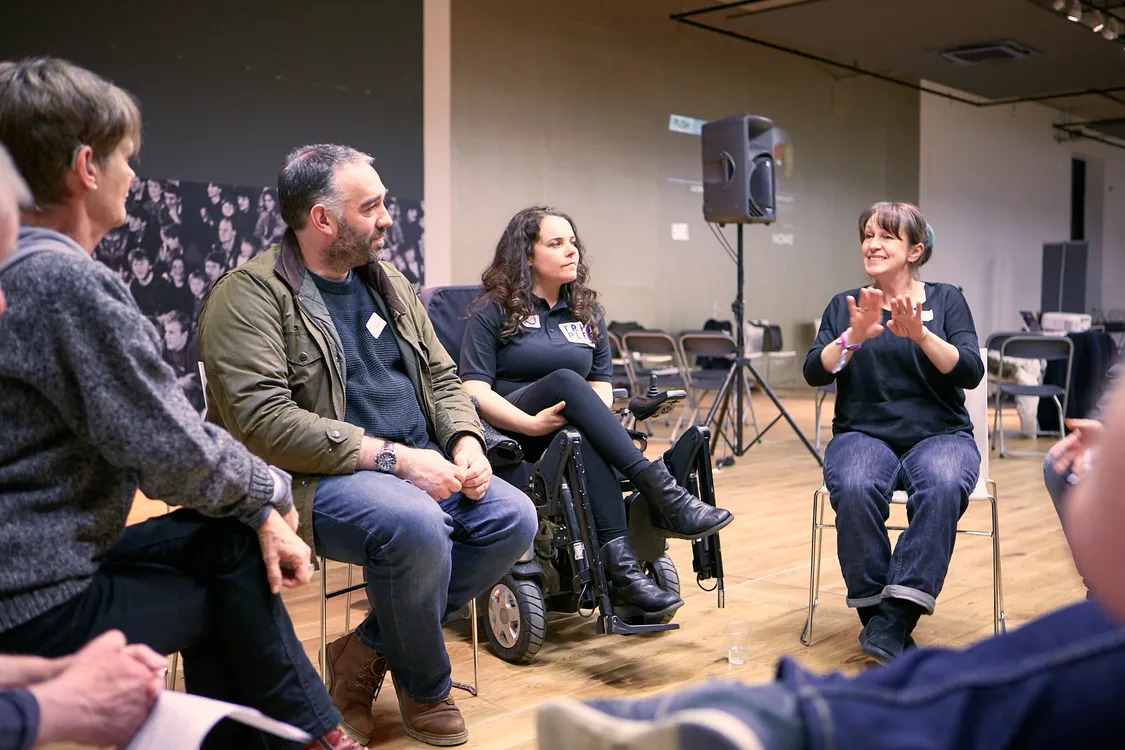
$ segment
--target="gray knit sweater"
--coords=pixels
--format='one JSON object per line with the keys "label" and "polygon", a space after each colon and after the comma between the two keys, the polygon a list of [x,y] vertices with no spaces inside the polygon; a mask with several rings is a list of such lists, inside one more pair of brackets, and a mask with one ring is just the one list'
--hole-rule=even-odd
{"label": "gray knit sweater", "polygon": [[143,317],[121,280],[66,236],[49,230],[24,227],[20,232],[17,253],[0,267],[0,284],[8,300],[8,313],[0,317],[0,633],[23,623],[83,591],[98,568],[100,559],[120,536],[137,487],[149,496],[215,516],[235,516],[252,527],[260,523],[275,486],[268,466],[216,426],[203,423],[184,396],[171,369],[162,360],[159,334]]}

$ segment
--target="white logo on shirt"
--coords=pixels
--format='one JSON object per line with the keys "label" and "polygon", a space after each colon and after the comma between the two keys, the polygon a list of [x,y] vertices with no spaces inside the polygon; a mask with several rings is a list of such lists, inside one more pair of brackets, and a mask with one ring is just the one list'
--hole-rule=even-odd
{"label": "white logo on shirt", "polygon": [[593,347],[594,345],[587,331],[585,324],[578,322],[561,323],[559,327],[564,336],[569,342],[586,346]]}
{"label": "white logo on shirt", "polygon": [[541,323],[538,314],[532,315],[524,319],[523,324],[524,328],[532,328],[537,329],[541,328]]}

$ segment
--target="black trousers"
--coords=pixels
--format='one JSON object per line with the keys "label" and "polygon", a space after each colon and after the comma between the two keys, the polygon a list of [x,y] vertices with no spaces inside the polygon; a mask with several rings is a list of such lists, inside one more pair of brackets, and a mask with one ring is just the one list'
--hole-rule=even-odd
{"label": "black trousers", "polygon": [[[510,394],[508,400],[525,412],[532,415],[561,401],[567,402],[561,414],[582,434],[581,455],[586,474],[595,526],[601,543],[626,535],[626,517],[617,471],[630,479],[647,466],[648,462],[607,406],[580,375],[570,370],[559,370]],[[512,433],[512,437],[520,443],[528,460],[537,461],[549,444],[552,436],[526,436]]]}
{"label": "black trousers", "polygon": [[[85,591],[34,619],[0,635],[0,652],[35,654],[53,658],[76,651],[93,638],[110,629],[120,629],[130,642],[144,643],[162,654],[181,651],[186,689],[191,693],[250,706],[319,737],[341,720],[294,631],[281,598],[270,593],[256,533],[234,519],[210,519],[190,510],[182,509],[126,528]],[[206,748],[286,748],[299,746],[224,719],[208,737]]]}

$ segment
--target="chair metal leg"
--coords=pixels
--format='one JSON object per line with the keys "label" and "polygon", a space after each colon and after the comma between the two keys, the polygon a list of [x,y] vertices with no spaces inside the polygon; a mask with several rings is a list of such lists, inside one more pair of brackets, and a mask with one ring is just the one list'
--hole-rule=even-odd
{"label": "chair metal leg", "polygon": [[1059,436],[1060,440],[1066,437],[1064,420],[1065,418],[1064,409],[1062,404],[1057,396],[1053,397],[1059,414]]}
{"label": "chair metal leg", "polygon": [[988,479],[987,485],[992,517],[993,584],[994,602],[994,634],[1006,633],[1006,624],[1003,600],[1002,577],[998,522],[998,501],[996,483]]}
{"label": "chair metal leg", "polygon": [[989,442],[990,452],[996,450],[1000,425],[1000,401],[1001,395],[998,388],[995,397],[994,414],[993,427]]}
{"label": "chair metal leg", "polygon": [[321,579],[320,620],[320,647],[318,657],[319,666],[322,680],[326,680],[326,658],[327,636],[327,603],[328,599],[327,578],[327,560],[324,556],[319,558]]}
{"label": "chair metal leg", "polygon": [[813,494],[813,511],[810,550],[810,576],[808,614],[806,622],[800,638],[801,643],[807,646],[811,646],[813,641],[813,620],[818,601],[823,529],[824,505],[821,492],[818,488]]}
{"label": "chair metal leg", "polygon": [[476,599],[475,598],[470,601],[469,605],[471,624],[473,659],[473,682],[470,684],[454,680],[451,683],[452,687],[465,691],[474,696],[478,696],[479,676],[479,645],[477,611]]}
{"label": "chair metal leg", "polygon": [[[345,633],[351,632],[350,619],[351,621],[352,598],[354,592],[350,591],[346,594],[345,625]],[[347,568],[347,586],[350,590],[353,584],[353,578],[354,566],[348,563]]]}
{"label": "chair metal leg", "polygon": [[999,457],[1003,458],[1005,455],[1005,431],[1002,418],[1002,395],[998,390],[997,398],[996,419],[997,427],[997,431],[999,439]]}

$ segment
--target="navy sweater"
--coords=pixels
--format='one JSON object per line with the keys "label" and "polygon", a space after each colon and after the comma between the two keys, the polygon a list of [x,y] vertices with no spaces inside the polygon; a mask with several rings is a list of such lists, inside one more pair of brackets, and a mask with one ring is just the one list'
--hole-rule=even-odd
{"label": "navy sweater", "polygon": [[[816,340],[806,357],[803,370],[806,381],[813,386],[825,386],[835,381],[837,389],[833,434],[858,431],[882,440],[901,454],[928,436],[961,432],[972,433],[971,420],[964,406],[964,389],[975,387],[983,377],[984,369],[973,319],[964,297],[956,287],[942,283],[925,283],[926,300],[923,306],[924,325],[929,331],[956,347],[960,354],[959,361],[948,374],[942,374],[930,361],[918,344],[885,330],[878,336],[865,342],[840,372],[834,375],[823,367],[820,358],[823,347],[832,343],[850,325],[846,296],[858,297],[858,288],[835,295],[824,311]],[[890,321],[890,311],[883,310],[883,325]]]}
{"label": "navy sweater", "polygon": [[437,448],[430,439],[425,415],[409,377],[392,327],[377,306],[372,291],[355,272],[351,271],[343,281],[334,281],[312,274],[313,281],[320,291],[341,341],[345,355],[346,371],[345,393],[347,422],[362,427],[367,435],[382,438],[417,448]]}

